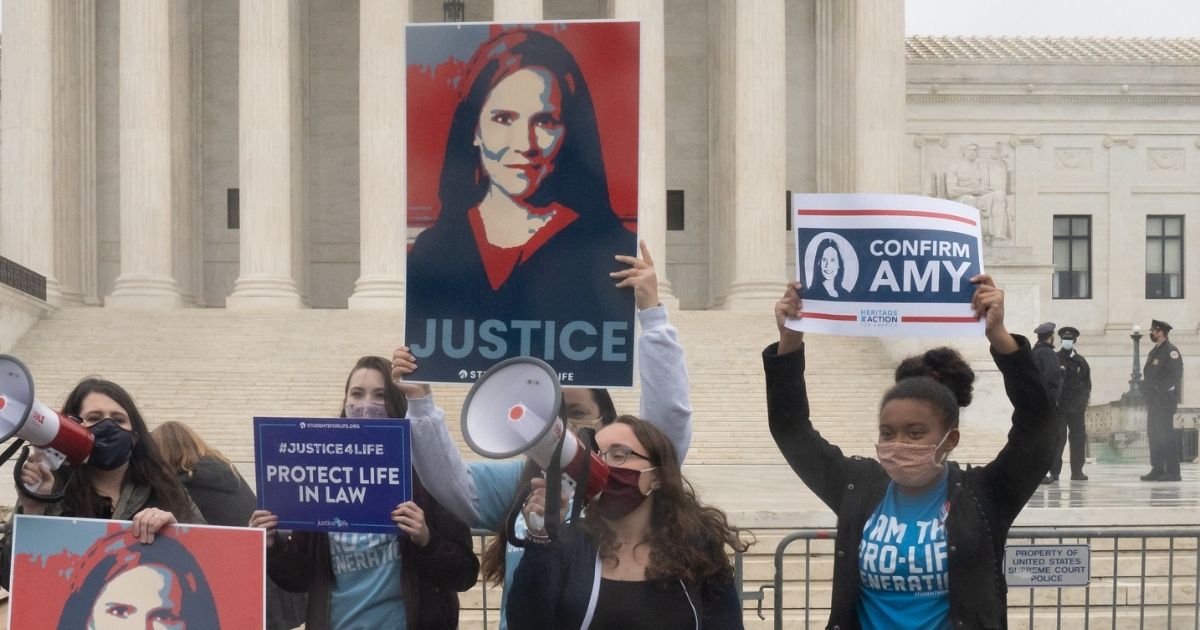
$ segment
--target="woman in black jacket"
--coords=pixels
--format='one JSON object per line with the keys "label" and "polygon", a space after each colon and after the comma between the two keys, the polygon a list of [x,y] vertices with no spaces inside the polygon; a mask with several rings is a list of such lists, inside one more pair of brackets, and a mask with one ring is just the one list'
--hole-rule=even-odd
{"label": "woman in black jacket", "polygon": [[986,274],[971,279],[977,286],[972,306],[985,323],[986,335],[1014,411],[1008,441],[994,460],[985,466],[962,468],[946,459],[959,440],[959,407],[969,405],[974,375],[958,353],[945,347],[905,360],[897,370],[897,383],[882,398],[879,419],[878,459],[844,456],[839,448],[823,439],[811,423],[804,377],[805,362],[803,333],[786,328],[785,321],[801,317],[800,284],[792,285],[774,308],[781,339],[764,350],[770,430],[785,458],[809,488],[838,515],[830,628],[1006,628],[1006,586],[1002,570],[1002,555],[1009,528],[1051,464],[1054,444],[1053,404],[1039,380],[1027,339],[1005,330],[1003,294]]}

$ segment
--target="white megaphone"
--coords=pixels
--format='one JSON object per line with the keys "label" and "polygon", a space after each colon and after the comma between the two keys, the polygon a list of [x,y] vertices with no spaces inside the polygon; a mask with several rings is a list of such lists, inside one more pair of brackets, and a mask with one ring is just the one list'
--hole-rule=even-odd
{"label": "white megaphone", "polygon": [[46,464],[52,469],[56,469],[65,461],[76,465],[84,463],[91,453],[94,436],[79,423],[51,409],[35,398],[33,381],[29,371],[23,363],[14,357],[0,353],[0,437],[0,442],[4,442],[15,436],[44,451]]}
{"label": "white megaphone", "polygon": [[575,481],[584,500],[592,500],[604,490],[610,470],[599,456],[581,443],[564,425],[558,415],[561,403],[561,393],[558,376],[548,364],[533,357],[512,357],[493,366],[475,383],[464,401],[461,424],[463,438],[474,451],[484,457],[500,459],[526,454],[544,470],[548,469],[559,442],[563,442],[558,463],[562,471]]}

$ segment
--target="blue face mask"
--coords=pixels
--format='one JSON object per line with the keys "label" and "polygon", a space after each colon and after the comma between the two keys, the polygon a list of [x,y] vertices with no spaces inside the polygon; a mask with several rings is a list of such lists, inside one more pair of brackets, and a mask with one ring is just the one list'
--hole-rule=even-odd
{"label": "blue face mask", "polygon": [[1070,339],[1064,339],[1061,343],[1062,349],[1069,350],[1073,349],[1074,344],[1074,340]]}

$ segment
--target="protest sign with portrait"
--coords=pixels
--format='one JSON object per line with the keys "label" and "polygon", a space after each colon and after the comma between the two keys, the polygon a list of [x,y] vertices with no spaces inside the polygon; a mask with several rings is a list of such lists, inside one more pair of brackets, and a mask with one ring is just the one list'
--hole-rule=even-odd
{"label": "protest sign with portrait", "polygon": [[390,515],[392,510],[412,498],[411,440],[408,419],[313,419],[255,417],[254,424],[256,482],[259,507],[269,511],[279,518],[279,528],[293,530],[398,534],[399,530]]}
{"label": "protest sign with portrait", "polygon": [[407,261],[405,340],[420,364],[410,381],[472,383],[490,366],[512,356],[532,356],[549,362],[566,386],[632,386],[635,299],[630,289],[617,289],[609,273],[623,269],[615,255],[637,255],[639,23],[605,21],[526,24],[411,24],[406,31],[408,98],[408,228],[415,237]]}
{"label": "protest sign with portrait", "polygon": [[795,194],[793,200],[798,279],[803,285],[803,318],[787,323],[793,329],[832,334],[868,336],[981,336],[983,327],[970,308],[974,288],[969,279],[984,272],[978,209],[952,201],[907,195],[839,194]]}
{"label": "protest sign with portrait", "polygon": [[265,624],[265,531],[256,529],[193,525],[169,525],[158,531],[152,543],[144,544],[131,534],[131,522],[93,519],[17,515],[13,533],[12,592],[8,627],[30,630],[47,629],[69,630],[138,627],[205,629],[229,628],[262,629]]}

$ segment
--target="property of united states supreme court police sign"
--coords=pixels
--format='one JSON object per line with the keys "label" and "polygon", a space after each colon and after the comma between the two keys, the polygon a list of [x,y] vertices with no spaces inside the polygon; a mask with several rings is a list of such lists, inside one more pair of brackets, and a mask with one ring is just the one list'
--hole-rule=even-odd
{"label": "property of united states supreme court police sign", "polygon": [[1007,545],[1005,549],[1004,564],[1004,571],[1008,587],[1083,587],[1089,585],[1090,575],[1090,546],[1086,544],[1047,544],[1043,545]]}

